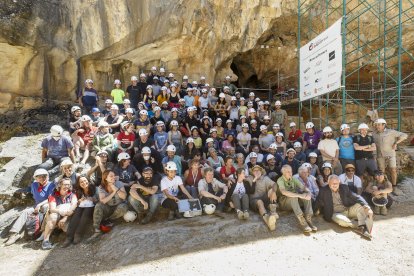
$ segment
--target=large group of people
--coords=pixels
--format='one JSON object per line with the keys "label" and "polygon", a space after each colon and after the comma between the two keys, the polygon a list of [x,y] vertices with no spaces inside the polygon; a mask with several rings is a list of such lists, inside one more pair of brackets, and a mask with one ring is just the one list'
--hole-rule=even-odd
{"label": "large group of people", "polygon": [[[122,217],[127,221],[137,220],[141,224],[151,223],[160,206],[168,211],[168,220],[174,220],[183,217],[178,204],[185,199],[199,199],[203,213],[233,212],[238,219],[247,221],[253,212],[258,214],[271,231],[275,230],[279,216],[277,210],[293,211],[302,230],[306,233],[318,231],[312,218],[316,214],[322,214],[325,220],[334,222],[344,227],[350,227],[370,239],[374,213],[385,216],[392,203],[391,193],[398,194],[396,152],[397,145],[407,138],[406,134],[388,128],[385,119],[379,119],[370,126],[362,122],[353,134],[349,125],[343,124],[338,131],[339,136],[335,138],[333,129],[328,126],[319,131],[312,122],[306,122],[304,134],[295,122],[291,122],[280,101],[273,103],[261,99],[253,92],[243,95],[231,81],[231,77],[227,76],[223,88],[210,87],[205,77],[190,82],[187,75],[177,82],[173,73],[167,74],[163,68],[153,67],[148,75],[133,76],[125,92],[120,80],[115,80],[110,98],[104,99],[104,106],[99,106],[98,92],[94,89],[92,80],[86,80],[78,105],[71,107],[67,130],[58,125],[51,126],[50,133],[42,142],[42,162],[36,170],[30,188],[35,205],[24,210],[12,226],[6,245],[11,245],[22,237],[25,226],[34,225],[31,230],[44,249],[54,248],[50,238],[54,229],[59,228],[67,233],[63,247],[83,241],[93,241],[111,228],[115,220]],[[94,233],[90,238],[83,237],[88,224],[93,224]],[[389,169],[390,181],[385,175]]]}

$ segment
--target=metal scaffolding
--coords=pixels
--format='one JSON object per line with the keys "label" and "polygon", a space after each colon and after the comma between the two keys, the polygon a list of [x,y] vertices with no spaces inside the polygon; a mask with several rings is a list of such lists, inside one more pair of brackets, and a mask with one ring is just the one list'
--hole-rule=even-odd
{"label": "metal scaffolding", "polygon": [[[300,113],[309,112],[310,120],[319,120],[320,126],[329,124],[329,106],[333,104],[338,108],[341,103],[342,113],[342,122],[356,124],[363,120],[359,118],[359,110],[356,121],[346,120],[356,108],[347,111],[348,104],[356,105],[358,109],[377,110],[379,116],[396,121],[395,128],[401,129],[402,103],[407,103],[407,107],[413,106],[414,95],[414,74],[410,72],[404,66],[409,64],[413,65],[414,59],[412,46],[403,40],[403,35],[413,30],[414,22],[414,0],[298,0],[298,49],[342,17],[343,71],[342,69],[341,89],[320,97],[299,104]],[[312,110],[315,105],[319,106],[319,115],[312,114]],[[326,108],[326,115],[322,119],[321,112],[322,108]]]}

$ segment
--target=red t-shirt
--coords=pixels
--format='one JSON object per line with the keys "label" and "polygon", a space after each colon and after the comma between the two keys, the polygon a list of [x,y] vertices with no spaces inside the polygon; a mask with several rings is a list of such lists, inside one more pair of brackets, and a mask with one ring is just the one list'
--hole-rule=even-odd
{"label": "red t-shirt", "polygon": [[135,134],[133,133],[126,134],[125,132],[121,132],[117,137],[117,140],[121,142],[122,149],[123,148],[127,148],[131,145],[132,145],[135,139]]}
{"label": "red t-shirt", "polygon": [[302,136],[302,133],[300,129],[298,129],[294,132],[291,131],[288,136],[288,140],[293,142],[294,141],[298,141],[296,140]]}
{"label": "red t-shirt", "polygon": [[232,166],[230,170],[230,173],[228,173],[225,166],[224,166],[222,167],[221,167],[220,171],[220,175],[224,174],[226,178],[227,177],[228,177],[233,174],[233,176],[236,172],[236,169]]}
{"label": "red t-shirt", "polygon": [[89,129],[84,128],[80,128],[84,130],[84,132],[78,132],[77,135],[84,141],[85,145],[87,145],[93,141],[93,138],[96,132],[97,132],[97,128],[92,126],[93,127],[87,128]]}

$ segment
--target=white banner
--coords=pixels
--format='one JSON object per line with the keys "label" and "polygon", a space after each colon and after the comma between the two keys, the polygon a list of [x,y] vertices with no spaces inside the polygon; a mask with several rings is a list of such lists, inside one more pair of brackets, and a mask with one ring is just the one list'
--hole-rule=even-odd
{"label": "white banner", "polygon": [[341,27],[342,19],[340,19],[327,29],[307,44],[300,49],[300,94],[299,92],[300,101],[304,101],[327,93],[340,88],[341,86],[342,62],[342,46]]}

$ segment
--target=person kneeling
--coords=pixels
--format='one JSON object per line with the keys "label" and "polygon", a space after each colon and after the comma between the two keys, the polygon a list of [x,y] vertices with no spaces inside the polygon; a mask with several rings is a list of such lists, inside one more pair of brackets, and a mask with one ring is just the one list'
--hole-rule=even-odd
{"label": "person kneeling", "polygon": [[[313,225],[312,220],[313,213],[311,200],[312,196],[311,192],[297,179],[292,177],[292,169],[289,165],[285,165],[281,167],[282,176],[278,179],[277,183],[281,194],[280,202],[281,208],[288,211],[293,210],[304,232],[308,233],[312,231],[317,231],[317,227]],[[299,204],[303,204],[304,212],[303,212]]]}
{"label": "person kneeling", "polygon": [[46,218],[45,222],[44,239],[42,243],[42,249],[46,250],[54,248],[49,239],[52,232],[56,227],[56,226],[66,232],[69,224],[70,218],[74,212],[77,206],[77,198],[76,194],[72,193],[72,185],[70,179],[62,178],[57,185],[55,193],[49,196],[49,212]]}
{"label": "person kneeling", "polygon": [[[388,214],[388,208],[390,208],[393,202],[392,196],[391,198],[389,193],[392,193],[393,189],[391,182],[387,178],[382,171],[376,170],[374,173],[375,177],[374,181],[369,183],[364,193],[363,194],[367,200],[368,203],[372,202],[375,206],[374,207],[374,213],[384,215],[384,216]],[[379,207],[378,202],[385,203],[380,205]]]}
{"label": "person kneeling", "polygon": [[351,220],[351,219],[358,218],[358,227],[361,234],[370,239],[372,238],[370,233],[373,223],[373,213],[370,207],[362,197],[355,194],[350,191],[347,185],[341,184],[339,177],[335,175],[331,175],[328,180],[328,185],[321,188],[317,200],[317,206],[321,211],[325,220],[329,222],[332,221],[343,227],[355,228]]}
{"label": "person kneeling", "polygon": [[216,209],[220,210],[224,207],[224,203],[228,189],[227,185],[217,180],[214,176],[214,170],[210,167],[204,168],[204,178],[198,182],[198,192],[200,196],[202,206],[211,204],[215,205]]}
{"label": "person kneeling", "polygon": [[149,166],[142,169],[142,177],[138,180],[137,184],[133,184],[131,187],[130,194],[128,198],[128,202],[132,207],[139,215],[147,212],[145,217],[141,222],[142,224],[146,224],[150,222],[159,205],[158,195],[156,194],[158,190],[160,183],[160,178],[157,173],[154,176],[153,169]]}

